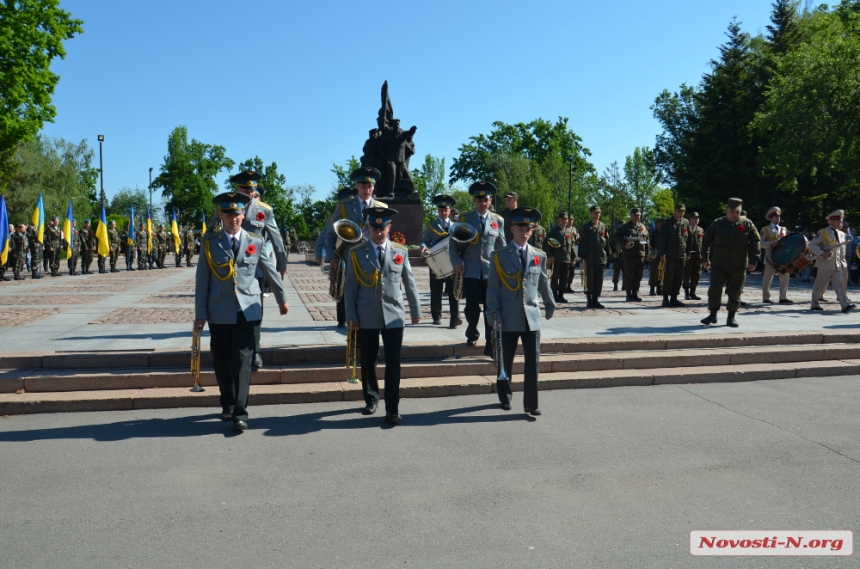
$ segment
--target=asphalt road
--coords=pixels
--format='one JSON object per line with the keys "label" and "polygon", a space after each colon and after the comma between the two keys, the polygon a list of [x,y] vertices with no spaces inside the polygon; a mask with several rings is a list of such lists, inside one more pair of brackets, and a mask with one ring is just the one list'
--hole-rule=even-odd
{"label": "asphalt road", "polygon": [[850,567],[860,567],[860,552],[850,557],[692,557],[689,552],[690,530],[851,530],[860,535],[860,376],[720,384],[640,387],[543,392],[540,399],[544,415],[533,421],[517,411],[500,411],[490,395],[403,401],[404,425],[387,429],[381,416],[361,417],[355,403],[252,407],[251,430],[238,436],[210,410],[188,409],[20,416],[0,419],[0,563],[2,568],[256,568],[481,568]]}

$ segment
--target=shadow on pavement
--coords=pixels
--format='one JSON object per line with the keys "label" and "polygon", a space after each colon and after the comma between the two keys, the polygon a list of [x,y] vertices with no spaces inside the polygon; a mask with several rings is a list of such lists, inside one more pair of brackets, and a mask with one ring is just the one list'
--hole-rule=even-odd
{"label": "shadow on pavement", "polygon": [[[86,336],[75,336],[54,338],[52,341],[71,341],[101,339],[144,339],[161,340],[182,337],[186,337],[191,338],[191,322],[188,322],[188,331],[183,331],[168,333],[152,333],[136,334],[132,333],[124,334],[110,334]],[[203,331],[203,336],[209,336],[208,329]]]}
{"label": "shadow on pavement", "polygon": [[692,325],[665,327],[641,326],[643,327],[621,327],[609,328],[597,334],[601,335],[638,334],[650,335],[663,334],[679,334],[704,328],[703,324]]}

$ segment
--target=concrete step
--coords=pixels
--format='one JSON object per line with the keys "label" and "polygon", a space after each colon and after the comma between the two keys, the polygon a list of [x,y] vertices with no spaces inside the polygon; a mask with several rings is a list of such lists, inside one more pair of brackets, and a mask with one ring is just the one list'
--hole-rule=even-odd
{"label": "concrete step", "polygon": [[[681,367],[548,372],[540,376],[540,391],[564,389],[744,381],[860,374],[860,359],[803,361],[685,366]],[[29,413],[70,412],[190,407],[210,407],[214,413],[218,411],[218,391],[216,387],[207,387],[203,393],[192,393],[187,386],[138,389],[114,389],[95,391],[32,392],[0,394],[0,415],[13,415]],[[332,401],[361,401],[361,385],[338,381],[326,382],[252,385],[250,405],[287,404]],[[402,398],[435,397],[469,394],[484,394],[495,401],[495,377],[486,375],[415,377],[401,380],[401,394]],[[514,379],[513,389],[522,390],[521,376]],[[408,414],[408,401],[401,409]]]}

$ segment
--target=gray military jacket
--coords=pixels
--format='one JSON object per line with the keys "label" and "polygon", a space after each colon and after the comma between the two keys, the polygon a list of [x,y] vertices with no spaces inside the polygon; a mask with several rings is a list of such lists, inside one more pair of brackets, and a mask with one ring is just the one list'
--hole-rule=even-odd
{"label": "gray military jacket", "polygon": [[[287,256],[283,241],[273,215],[273,211],[268,204],[264,204],[254,198],[248,205],[245,212],[245,217],[242,224],[242,229],[262,236],[267,243],[270,244],[274,254],[275,263],[277,271],[281,272],[286,270],[286,262]],[[277,279],[280,280],[280,274]]]}
{"label": "gray military jacket", "polygon": [[215,233],[209,233],[204,236],[200,259],[197,265],[195,293],[195,320],[206,320],[211,324],[236,324],[237,314],[241,309],[247,322],[256,321],[262,318],[261,292],[255,274],[259,266],[267,276],[276,299],[279,304],[287,303],[287,299],[280,276],[276,270],[273,260],[265,255],[264,248],[265,244],[262,236],[241,230],[238,259],[235,263],[235,275],[222,281],[219,277],[226,277],[229,273],[229,264],[234,258],[228,234],[223,229]]}
{"label": "gray military jacket", "polygon": [[[500,270],[511,278],[499,274],[494,262],[488,279],[486,303],[487,309],[486,317],[491,324],[496,323],[496,318],[500,316],[503,326],[503,331],[514,332],[537,331],[541,329],[541,314],[537,296],[541,297],[545,306],[546,318],[550,319],[557,308],[550,289],[546,268],[546,254],[541,250],[531,246],[526,247],[526,268],[523,272],[522,264],[514,242],[493,254],[498,257]],[[516,285],[523,274],[521,286]],[[508,287],[516,289],[511,291]]]}
{"label": "gray military jacket", "polygon": [[[365,239],[370,239],[367,233],[364,229],[364,220],[360,203],[357,195],[349,199],[340,201],[326,223],[324,230],[325,234],[326,261],[330,261],[337,257],[335,253],[335,246],[337,242],[338,236],[332,229],[334,223],[342,219],[348,219],[356,223],[362,228]],[[389,207],[383,202],[377,200],[371,196],[369,207]]]}
{"label": "gray military jacket", "polygon": [[388,241],[381,269],[378,262],[375,245],[369,240],[352,248],[347,256],[344,296],[347,321],[357,321],[361,329],[403,328],[406,323],[406,317],[401,282],[405,290],[410,309],[411,319],[421,318],[421,311],[419,295],[408,258],[408,250],[402,246]]}
{"label": "gray military jacket", "polygon": [[447,221],[448,229],[444,228],[442,220],[438,217],[428,224],[424,231],[421,245],[430,249],[440,241],[448,237],[450,227],[454,224],[450,219]]}
{"label": "gray military jacket", "polygon": [[493,252],[506,246],[506,241],[504,235],[504,221],[502,217],[489,211],[486,217],[486,227],[483,233],[478,212],[474,210],[459,218],[461,222],[468,223],[474,226],[478,231],[478,243],[467,245],[461,257],[456,246],[449,246],[449,253],[451,264],[455,267],[461,263],[465,265],[464,278],[487,279],[491,272],[490,260]]}

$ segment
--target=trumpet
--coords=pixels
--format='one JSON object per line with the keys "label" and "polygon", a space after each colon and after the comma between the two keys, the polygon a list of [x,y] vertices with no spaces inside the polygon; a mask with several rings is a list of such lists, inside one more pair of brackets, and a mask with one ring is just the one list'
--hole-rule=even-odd
{"label": "trumpet", "polygon": [[662,283],[664,279],[666,265],[666,261],[665,257],[660,259],[657,269],[657,277],[659,282]]}
{"label": "trumpet", "polygon": [[504,367],[504,358],[502,342],[502,334],[501,325],[496,317],[493,327],[494,360],[498,370],[496,381],[510,381],[510,378],[507,374]]}
{"label": "trumpet", "polygon": [[357,375],[358,345],[358,330],[355,330],[350,327],[347,334],[346,364],[346,368],[352,370],[350,376],[347,380],[348,383],[359,383],[360,381]]}
{"label": "trumpet", "polygon": [[356,223],[348,219],[341,219],[334,223],[332,229],[337,236],[336,244],[334,249],[336,254],[341,260],[339,264],[334,269],[330,270],[329,275],[330,284],[329,293],[334,300],[339,302],[343,297],[343,293],[345,282],[345,262],[344,260],[346,251],[350,246],[360,244],[362,237],[362,231],[360,226]]}
{"label": "trumpet", "polygon": [[206,390],[200,385],[200,369],[201,357],[200,342],[202,330],[194,329],[192,337],[191,358],[191,372],[194,378],[195,383],[190,392],[202,392]]}
{"label": "trumpet", "polygon": [[[461,258],[468,245],[476,241],[478,236],[477,229],[470,224],[462,222],[459,222],[451,226],[449,233],[451,241],[453,241]],[[454,296],[458,301],[462,299],[464,276],[455,271],[453,275]]]}

